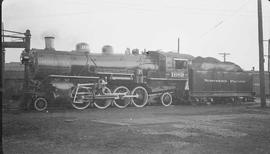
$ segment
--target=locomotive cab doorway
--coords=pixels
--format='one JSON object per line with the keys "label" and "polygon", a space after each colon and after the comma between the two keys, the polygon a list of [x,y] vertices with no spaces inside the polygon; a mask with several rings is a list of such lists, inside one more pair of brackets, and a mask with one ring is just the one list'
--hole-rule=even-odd
{"label": "locomotive cab doorway", "polygon": [[171,73],[171,78],[177,79],[178,81],[176,87],[176,92],[175,90],[176,96],[174,96],[178,99],[185,98],[183,99],[187,99],[188,97],[188,88],[189,90],[188,81],[188,60],[186,59],[177,58],[173,58],[173,65],[172,63],[173,71]]}
{"label": "locomotive cab doorway", "polygon": [[184,78],[186,73],[187,73],[188,67],[188,61],[186,59],[174,58],[173,61],[173,71],[171,73],[171,77],[174,78]]}

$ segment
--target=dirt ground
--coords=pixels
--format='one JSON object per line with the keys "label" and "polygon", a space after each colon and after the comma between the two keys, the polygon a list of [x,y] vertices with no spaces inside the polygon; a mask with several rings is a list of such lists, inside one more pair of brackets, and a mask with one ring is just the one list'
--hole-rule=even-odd
{"label": "dirt ground", "polygon": [[206,154],[213,153],[226,153],[230,154],[235,153],[270,153],[270,109],[262,109],[256,106],[256,104],[248,103],[249,104],[234,105],[230,104],[222,105],[200,105],[196,106],[186,105],[182,105],[166,107],[158,106],[149,106],[142,108],[129,107],[125,109],[109,108],[105,110],[91,109],[80,111],[73,109],[66,109],[50,110],[47,112],[5,112],[2,116],[3,120],[2,124],[3,128],[2,137],[4,153],[19,154],[55,153],[58,154],[82,154],[86,153],[93,154],[174,154],[204,153]]}

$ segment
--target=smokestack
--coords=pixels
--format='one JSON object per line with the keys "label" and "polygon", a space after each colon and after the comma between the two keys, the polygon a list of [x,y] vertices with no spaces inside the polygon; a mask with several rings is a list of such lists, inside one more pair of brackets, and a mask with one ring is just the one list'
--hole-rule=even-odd
{"label": "smokestack", "polygon": [[48,37],[44,37],[45,41],[45,50],[55,50],[54,45],[54,37],[50,36],[46,36]]}

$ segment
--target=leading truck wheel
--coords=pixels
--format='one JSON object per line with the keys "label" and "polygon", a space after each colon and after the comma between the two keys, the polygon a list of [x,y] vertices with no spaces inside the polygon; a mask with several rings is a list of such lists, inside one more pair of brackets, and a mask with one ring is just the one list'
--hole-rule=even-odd
{"label": "leading truck wheel", "polygon": [[[71,93],[71,97],[72,99],[71,103],[74,108],[80,110],[81,110],[85,109],[90,105],[91,101],[90,99],[86,99],[86,96],[91,96],[89,97],[93,96],[92,90],[91,92],[89,89],[83,88],[78,88],[80,89],[74,88]],[[77,94],[75,98],[75,96],[77,90]]]}
{"label": "leading truck wheel", "polygon": [[136,87],[132,90],[131,95],[137,95],[137,97],[132,97],[131,100],[132,104],[134,104],[134,106],[139,107],[143,107],[147,104],[148,98],[148,94],[147,90],[143,87],[141,86],[137,86],[139,87]]}
{"label": "leading truck wheel", "polygon": [[[111,99],[101,99],[99,100],[95,100],[94,104],[97,108],[101,109],[105,109],[111,105],[113,100]],[[111,90],[107,87],[104,87],[102,90],[102,92],[98,94],[96,94],[96,96],[98,95],[102,95],[111,94]]]}
{"label": "leading truck wheel", "polygon": [[35,109],[38,111],[45,111],[43,110],[47,109],[47,105],[48,103],[46,99],[42,97],[37,97],[39,98],[35,99],[34,104]]}
{"label": "leading truck wheel", "polygon": [[170,93],[166,92],[167,93],[163,93],[160,98],[161,100],[162,105],[165,106],[170,106],[172,103],[172,95]]}
{"label": "leading truck wheel", "polygon": [[[119,108],[126,108],[130,103],[130,98],[120,98],[118,99],[113,101],[114,105]],[[113,93],[123,93],[130,94],[130,90],[126,87],[124,86],[120,86],[118,87],[115,89],[114,89]]]}

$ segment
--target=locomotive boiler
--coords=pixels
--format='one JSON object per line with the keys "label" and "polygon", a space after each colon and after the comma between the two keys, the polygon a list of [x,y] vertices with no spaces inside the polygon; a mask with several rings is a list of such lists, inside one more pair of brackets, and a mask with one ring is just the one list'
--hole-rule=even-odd
{"label": "locomotive boiler", "polygon": [[[137,52],[121,54],[114,54],[111,46],[104,46],[101,53],[93,53],[89,52],[89,46],[85,43],[79,43],[74,51],[58,51],[54,49],[52,36],[45,38],[45,49],[32,49],[29,57],[29,75],[33,84],[32,94],[34,99],[34,105],[37,110],[44,110],[47,106],[47,102],[59,97],[70,98],[72,106],[78,109],[84,109],[91,105],[93,105],[100,109],[104,109],[112,105],[120,108],[124,108],[131,104],[137,107],[142,107],[146,105],[150,96],[158,96],[161,103],[165,106],[169,106],[172,102],[173,98],[179,99],[184,97],[186,89],[188,91],[188,61],[194,57],[189,55],[173,53],[167,53],[159,51],[148,51],[140,54]],[[22,53],[22,62],[24,57]]]}

